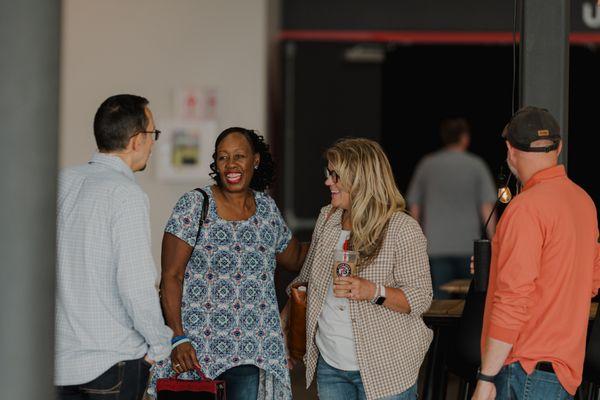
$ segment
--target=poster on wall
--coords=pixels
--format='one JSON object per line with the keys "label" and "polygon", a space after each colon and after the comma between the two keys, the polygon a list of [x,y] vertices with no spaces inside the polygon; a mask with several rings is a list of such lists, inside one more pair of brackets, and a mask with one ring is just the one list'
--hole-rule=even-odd
{"label": "poster on wall", "polygon": [[208,184],[210,180],[209,176],[214,142],[218,133],[216,121],[196,121],[180,119],[162,122],[163,127],[161,137],[157,144],[158,161],[157,170],[157,178],[164,182],[194,182],[200,185]]}
{"label": "poster on wall", "polygon": [[174,117],[180,119],[191,121],[209,121],[217,119],[217,91],[213,88],[201,88],[190,86],[191,87],[181,88],[174,91]]}

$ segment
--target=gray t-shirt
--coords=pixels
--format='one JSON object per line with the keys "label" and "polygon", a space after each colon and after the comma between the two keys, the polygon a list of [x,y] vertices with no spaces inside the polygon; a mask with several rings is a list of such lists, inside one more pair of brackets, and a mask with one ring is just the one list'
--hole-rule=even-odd
{"label": "gray t-shirt", "polygon": [[497,195],[493,179],[484,161],[471,153],[451,150],[441,150],[423,158],[417,167],[409,187],[407,199],[409,204],[420,206],[421,214],[420,218],[428,241],[428,252],[430,256],[467,256],[473,253],[473,240],[479,238],[482,225],[482,218],[480,214],[481,205],[485,203],[495,203]]}

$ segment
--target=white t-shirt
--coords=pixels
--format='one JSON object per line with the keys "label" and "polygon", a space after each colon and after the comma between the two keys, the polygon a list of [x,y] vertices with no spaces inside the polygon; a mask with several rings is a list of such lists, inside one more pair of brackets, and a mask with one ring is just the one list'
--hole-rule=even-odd
{"label": "white t-shirt", "polygon": [[[349,308],[349,301],[345,298],[338,298],[333,295],[333,281],[329,286],[327,296],[324,303],[323,308],[319,317],[315,341],[322,357],[328,364],[338,369],[346,371],[355,371],[359,370],[356,354],[355,345]],[[336,248],[339,249],[344,249],[344,243],[350,238],[350,231],[342,230]]]}

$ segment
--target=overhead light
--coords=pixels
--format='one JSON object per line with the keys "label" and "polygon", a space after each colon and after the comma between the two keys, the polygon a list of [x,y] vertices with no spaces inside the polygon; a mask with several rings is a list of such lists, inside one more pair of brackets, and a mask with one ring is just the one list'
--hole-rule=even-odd
{"label": "overhead light", "polygon": [[371,45],[359,44],[345,50],[344,55],[344,59],[346,62],[359,63],[382,63],[385,58],[385,53],[384,48],[380,45]]}
{"label": "overhead light", "polygon": [[510,202],[512,198],[512,194],[508,186],[503,186],[505,187],[500,187],[498,190],[498,198],[501,203],[506,204]]}

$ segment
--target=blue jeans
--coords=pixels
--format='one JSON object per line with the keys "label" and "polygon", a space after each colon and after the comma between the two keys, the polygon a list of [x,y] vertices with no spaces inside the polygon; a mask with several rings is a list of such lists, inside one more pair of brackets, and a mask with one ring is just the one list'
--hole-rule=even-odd
{"label": "blue jeans", "polygon": [[503,367],[495,379],[495,383],[497,394],[495,399],[502,400],[553,400],[572,399],[572,396],[562,387],[554,373],[538,370],[534,370],[531,375],[527,375],[526,371],[522,368],[519,362],[515,362]]}
{"label": "blue jeans", "polygon": [[226,370],[216,379],[220,380],[224,380],[226,384],[226,394],[228,400],[256,400],[257,398],[259,385],[259,377],[260,373],[259,368],[253,365],[243,365]]}
{"label": "blue jeans", "polygon": [[429,258],[432,278],[433,292],[433,297],[436,299],[446,299],[451,298],[450,294],[444,292],[439,290],[440,285],[441,285],[455,279],[466,279],[471,277],[469,269],[470,263],[470,255],[463,256],[431,257]]}
{"label": "blue jeans", "polygon": [[142,359],[123,361],[119,362],[110,368],[97,378],[85,384],[66,386],[60,386],[56,387],[56,398],[59,400],[141,400],[145,392],[148,380],[150,365]]}
{"label": "blue jeans", "polygon": [[[366,400],[363,384],[359,371],[345,371],[335,368],[330,365],[319,355],[317,367],[317,385],[318,395],[320,400]],[[417,399],[417,388],[416,384],[411,387],[402,393],[382,398],[378,400],[410,400]]]}

